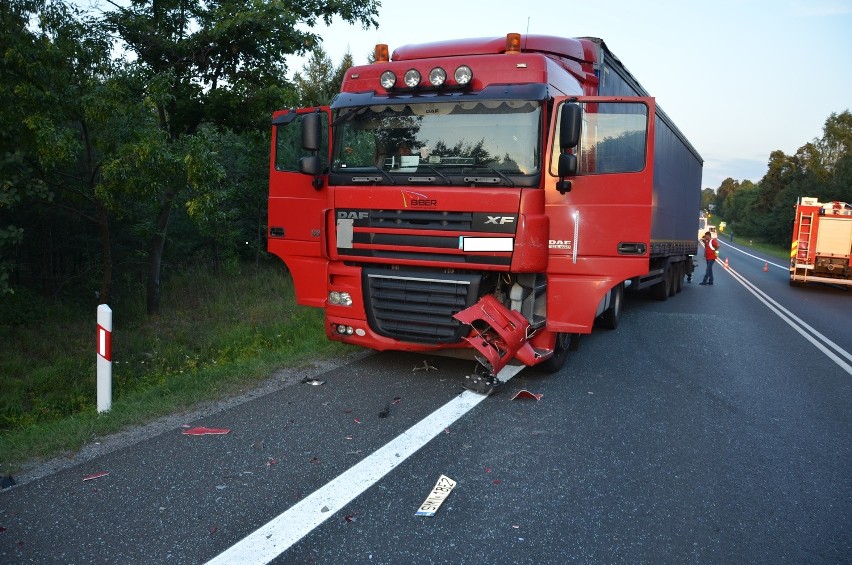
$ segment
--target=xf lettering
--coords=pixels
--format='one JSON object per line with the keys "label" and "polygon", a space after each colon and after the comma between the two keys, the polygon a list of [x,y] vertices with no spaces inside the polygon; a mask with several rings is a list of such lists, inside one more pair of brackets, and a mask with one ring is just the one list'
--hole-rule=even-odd
{"label": "xf lettering", "polygon": [[516,219],[512,216],[487,216],[487,220],[486,220],[485,224],[489,224],[502,225],[513,223]]}

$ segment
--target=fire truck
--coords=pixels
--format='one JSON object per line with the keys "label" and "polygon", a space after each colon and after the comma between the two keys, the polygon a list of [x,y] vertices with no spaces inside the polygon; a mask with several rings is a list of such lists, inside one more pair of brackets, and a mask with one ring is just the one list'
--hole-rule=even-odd
{"label": "fire truck", "polygon": [[324,309],[326,334],[332,339],[377,350],[397,350],[470,357],[478,362],[468,387],[487,394],[497,383],[495,376],[510,362],[553,372],[561,370],[567,355],[594,326],[616,329],[622,314],[625,289],[646,290],[661,301],[677,294],[692,271],[703,161],[697,151],[601,39],[508,34],[504,37],[459,40],[402,46],[389,55],[387,45],[377,45],[373,64],[350,68],[331,106],[278,111],[273,114],[268,221],[268,250],[285,261],[293,279],[297,303]]}
{"label": "fire truck", "polygon": [[790,281],[791,286],[799,286],[809,282],[819,282],[852,286],[852,267],[849,262],[852,252],[852,205],[842,202],[820,203],[817,198],[801,197],[796,204],[791,250]]}

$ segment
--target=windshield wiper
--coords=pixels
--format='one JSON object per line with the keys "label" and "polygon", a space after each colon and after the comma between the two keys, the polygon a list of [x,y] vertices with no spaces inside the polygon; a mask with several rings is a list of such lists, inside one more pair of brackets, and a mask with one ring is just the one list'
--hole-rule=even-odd
{"label": "windshield wiper", "polygon": [[490,165],[484,164],[474,164],[472,165],[467,165],[464,167],[479,168],[485,168],[496,174],[500,178],[494,177],[464,177],[464,182],[472,184],[498,184],[502,179],[509,187],[514,187],[515,183],[509,177]]}

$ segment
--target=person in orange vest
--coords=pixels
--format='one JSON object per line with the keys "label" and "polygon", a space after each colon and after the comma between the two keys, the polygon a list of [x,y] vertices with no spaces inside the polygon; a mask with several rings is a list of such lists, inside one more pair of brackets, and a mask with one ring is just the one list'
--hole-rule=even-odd
{"label": "person in orange vest", "polygon": [[707,230],[701,240],[703,247],[706,261],[706,270],[702,281],[699,285],[713,285],[713,273],[712,268],[719,254],[719,244],[717,240],[712,238],[711,233]]}

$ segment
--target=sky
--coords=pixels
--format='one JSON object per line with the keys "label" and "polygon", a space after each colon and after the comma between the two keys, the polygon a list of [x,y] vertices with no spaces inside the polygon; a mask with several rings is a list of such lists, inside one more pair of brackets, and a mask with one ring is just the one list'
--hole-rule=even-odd
{"label": "sky", "polygon": [[[348,50],[357,64],[364,64],[377,43],[387,43],[391,52],[401,45],[471,37],[501,37],[510,32],[571,37],[600,37],[671,118],[704,158],[702,187],[716,189],[727,178],[757,182],[766,174],[769,154],[777,149],[791,156],[804,144],[823,136],[823,128],[830,115],[852,109],[852,0],[717,0],[709,3],[692,0],[602,0],[550,2],[533,9],[533,2],[493,0],[486,3],[455,0],[430,0],[424,3],[383,0],[378,15],[379,28],[367,30],[337,20],[329,27],[321,26],[314,29],[323,39],[323,48],[336,66]],[[289,75],[304,68],[308,57],[288,57]]]}

